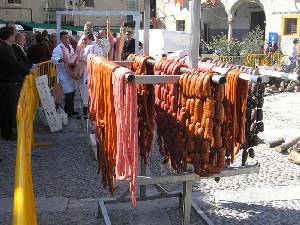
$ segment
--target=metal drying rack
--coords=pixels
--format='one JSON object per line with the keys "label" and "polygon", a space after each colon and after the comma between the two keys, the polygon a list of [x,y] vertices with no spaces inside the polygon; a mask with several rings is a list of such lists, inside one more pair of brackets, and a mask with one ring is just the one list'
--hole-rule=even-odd
{"label": "metal drying rack", "polygon": [[[191,208],[193,207],[198,214],[205,220],[210,220],[203,215],[203,213],[192,199],[192,185],[194,181],[198,181],[202,179],[216,178],[247,174],[258,173],[260,167],[259,163],[252,165],[237,167],[229,167],[224,169],[220,174],[209,177],[201,177],[194,173],[192,165],[187,165],[187,171],[182,173],[171,174],[155,176],[147,176],[146,171],[146,166],[141,158],[139,161],[139,172],[141,175],[137,177],[137,185],[140,186],[139,196],[137,197],[137,201],[143,201],[160,199],[165,198],[179,197],[179,203],[182,204],[182,211],[183,215],[182,220],[183,225],[190,225],[190,218]],[[160,84],[164,83],[169,84],[174,83],[178,83],[181,75],[136,75],[126,75],[127,82],[133,82],[137,84]],[[128,189],[122,193],[121,193],[119,197],[101,197],[98,202],[98,211],[100,215],[102,215],[106,225],[112,225],[105,204],[114,204],[127,203],[131,201],[131,199],[125,197],[128,193]],[[223,84],[227,81],[223,75],[228,72],[228,69],[216,67],[212,70],[217,73],[221,73],[222,75],[215,74],[212,78],[213,82],[219,84]],[[173,183],[177,183],[182,181],[183,188],[182,192],[169,192],[162,187],[161,184]],[[242,79],[249,80],[260,83],[261,82],[261,78],[251,74],[242,73],[240,77]],[[154,185],[159,192],[158,195],[147,196],[146,191],[146,185]],[[131,65],[132,61],[116,61],[114,62],[120,65],[125,66]],[[126,181],[115,182],[115,186],[120,186],[127,185],[129,181],[127,179]],[[180,74],[192,70],[188,68],[181,68]],[[153,65],[154,65],[155,61],[148,58],[147,63]]]}

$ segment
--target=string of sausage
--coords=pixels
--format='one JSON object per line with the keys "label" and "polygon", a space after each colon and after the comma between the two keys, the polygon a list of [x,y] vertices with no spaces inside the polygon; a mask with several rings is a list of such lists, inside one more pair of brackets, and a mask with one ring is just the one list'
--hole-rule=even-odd
{"label": "string of sausage", "polygon": [[[221,143],[221,128],[219,124],[222,124],[223,113],[217,118],[215,123],[216,127],[215,130],[213,121],[215,104],[213,88],[211,78],[213,73],[201,73],[195,70],[191,73],[186,74],[182,76],[179,83],[180,87],[180,94],[178,99],[179,89],[174,89],[174,85],[156,85],[156,105],[157,113],[156,120],[158,136],[158,142],[161,154],[165,156],[165,162],[170,160],[173,168],[177,171],[181,171],[184,164],[188,162],[194,164],[195,172],[201,175],[209,175],[219,173],[221,169],[225,166],[225,151]],[[179,68],[183,64],[168,60],[162,60],[154,65],[155,74],[177,74]],[[224,90],[218,94],[221,95],[221,107],[224,96]],[[173,96],[170,99],[170,93],[176,94]],[[173,71],[174,65],[178,66]],[[216,104],[217,108],[220,104]],[[169,100],[175,100],[175,102]]]}
{"label": "string of sausage", "polygon": [[101,173],[102,183],[104,187],[108,186],[111,193],[114,192],[113,180],[116,157],[117,134],[116,129],[116,118],[114,106],[114,100],[112,84],[112,73],[118,66],[108,60],[90,55],[87,62],[89,78],[89,101],[90,105],[89,108],[90,118],[95,121],[96,127],[95,132],[97,144],[98,168],[98,172]]}
{"label": "string of sausage", "polygon": [[[157,127],[157,140],[159,147],[160,152],[164,157],[163,163],[170,162],[173,169],[177,171],[177,172],[181,172],[183,169],[186,152],[184,146],[184,142],[180,128],[178,121],[177,123],[178,102],[179,90],[178,92],[179,84],[156,84],[155,87],[155,104],[156,114],[155,119]],[[163,60],[155,62],[157,63],[154,66],[154,74],[159,75],[164,74],[175,75],[179,73],[179,69],[183,66],[181,62],[177,62],[172,60]]]}
{"label": "string of sausage", "polygon": [[226,155],[231,157],[231,162],[233,162],[240,149],[241,145],[245,142],[245,128],[247,103],[248,89],[248,81],[243,80],[239,78],[240,70],[231,70],[226,77],[227,81],[225,87],[225,98],[224,102],[225,114],[225,122],[224,126],[225,128],[224,132],[226,133],[224,140],[225,143],[230,143],[226,147]]}
{"label": "string of sausage", "polygon": [[195,173],[202,176],[208,176],[219,173],[225,167],[225,150],[222,144],[221,133],[221,129],[224,119],[223,98],[224,100],[224,86],[222,85],[213,84],[212,79],[213,73],[209,70],[194,70],[190,73],[187,73],[182,75],[179,82],[180,86],[180,111],[178,119],[184,132],[184,137],[188,154],[186,160],[186,162],[194,164]]}
{"label": "string of sausage", "polygon": [[[156,120],[160,153],[165,156],[165,162],[170,160],[173,168],[178,171],[181,171],[184,162],[188,162],[193,163],[196,171],[199,175],[206,176],[218,173],[225,167],[225,153],[227,150],[227,157],[233,161],[239,149],[245,138],[244,130],[245,126],[245,116],[247,89],[243,88],[248,82],[238,79],[239,71],[236,78],[236,83],[230,79],[227,85],[227,90],[231,90],[231,101],[233,105],[232,109],[226,105],[227,110],[224,109],[223,101],[224,97],[224,86],[213,84],[211,80],[212,72],[200,73],[200,71],[196,71],[181,78],[181,92],[185,92],[179,96],[180,110],[175,111],[171,110],[170,94],[170,85],[155,85]],[[156,75],[165,74],[174,74],[171,68],[174,67],[174,61],[168,60],[161,60],[155,64],[154,69]],[[194,110],[193,108],[197,102],[198,114],[202,103],[202,114],[200,121],[195,120]],[[181,122],[179,127],[177,121],[171,118],[177,118]],[[232,97],[236,95],[242,97],[238,100]],[[230,114],[233,109],[237,109],[233,115]],[[197,94],[200,99],[193,99]],[[223,121],[227,118],[228,122],[223,124]],[[173,147],[175,142],[177,147]],[[185,143],[182,147],[182,142]]]}
{"label": "string of sausage", "polygon": [[[256,120],[258,113],[260,116],[260,120],[262,120],[262,109],[257,109],[256,110],[257,106],[262,107],[263,103],[263,97],[261,94],[264,90],[264,85],[260,84],[258,85],[250,82],[248,85],[249,86],[246,114],[245,135],[245,139],[244,144],[240,146],[243,150],[242,159],[242,165],[245,165],[249,154],[250,157],[254,157],[254,149],[250,148],[258,144],[257,139],[258,141],[257,135],[260,131],[261,133],[264,129],[264,125],[262,121],[258,121]],[[207,69],[207,68],[220,67],[227,68],[232,70],[234,69],[238,69],[243,72],[256,75],[258,71],[254,67],[244,66],[235,65],[229,62],[224,62],[220,60],[205,58],[201,58],[198,63],[198,68]],[[230,152],[228,152],[227,155],[230,156]],[[185,61],[187,59],[179,59]]]}
{"label": "string of sausage", "polygon": [[117,132],[117,143],[116,166],[115,170],[116,180],[123,180],[129,177],[131,181],[130,188],[132,195],[132,205],[135,209],[136,205],[136,185],[138,162],[138,137],[137,114],[137,104],[136,85],[133,83],[129,83],[125,80],[125,76],[133,73],[128,68],[121,67],[114,70],[112,79],[113,87],[114,102],[116,118]]}
{"label": "string of sausage", "polygon": [[[140,84],[137,86],[138,94],[138,116],[139,136],[139,140],[140,154],[145,164],[148,164],[150,151],[151,152],[154,135],[155,121],[154,123],[155,113],[154,98],[155,100],[154,91],[154,86],[151,84]],[[138,75],[153,74],[153,67],[147,66],[146,62],[149,58],[148,56],[144,56],[132,54],[128,56],[127,60],[133,61],[133,65],[129,68],[135,73],[133,74]]]}

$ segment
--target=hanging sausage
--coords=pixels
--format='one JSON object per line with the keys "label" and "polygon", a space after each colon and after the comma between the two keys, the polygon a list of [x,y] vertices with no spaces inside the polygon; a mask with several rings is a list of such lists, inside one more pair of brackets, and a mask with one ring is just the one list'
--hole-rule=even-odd
{"label": "hanging sausage", "polygon": [[[138,114],[139,136],[139,140],[140,154],[145,164],[148,164],[150,151],[151,152],[154,135],[155,123],[154,119],[155,115],[154,100],[154,86],[151,84],[140,84],[137,86],[138,104]],[[151,57],[145,56],[132,54],[128,56],[127,60],[134,62],[130,68],[134,73],[136,75],[140,75],[153,74],[153,67],[146,64],[147,60]]]}
{"label": "hanging sausage", "polygon": [[116,126],[116,117],[115,113],[112,80],[112,72],[119,66],[103,58],[97,57],[93,55],[89,55],[87,65],[89,77],[88,76],[89,98],[89,111],[90,119],[94,121],[96,126],[95,133],[97,144],[98,171],[101,175],[101,182],[105,188],[108,186],[111,193],[114,193],[113,179],[116,160],[117,133]]}

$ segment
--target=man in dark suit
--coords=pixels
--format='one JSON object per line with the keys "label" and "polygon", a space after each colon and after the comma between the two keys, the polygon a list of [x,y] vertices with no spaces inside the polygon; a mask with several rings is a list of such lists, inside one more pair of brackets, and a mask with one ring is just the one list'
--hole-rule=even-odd
{"label": "man in dark suit", "polygon": [[15,36],[13,28],[9,27],[2,27],[0,30],[0,106],[0,119],[1,137],[6,140],[15,140],[17,136],[13,133],[12,128],[16,127],[16,107],[17,109],[16,100],[16,87],[20,85],[20,82],[22,82],[26,74],[30,74],[30,69],[26,66],[19,62],[15,55],[12,47],[11,46],[14,42]]}
{"label": "man in dark suit", "polygon": [[[132,32],[131,31],[127,31],[126,34],[126,38],[123,49],[123,58],[124,60],[127,59],[127,58],[130,54],[134,54],[135,52],[135,40],[132,36]],[[139,41],[139,49],[140,51],[143,47],[143,44]]]}
{"label": "man in dark suit", "polygon": [[29,68],[33,67],[32,66],[32,64],[28,57],[26,52],[25,52],[24,48],[26,41],[26,35],[23,33],[16,33],[15,36],[15,43],[12,44],[12,47],[17,58],[20,63],[21,61],[21,63]]}
{"label": "man in dark suit", "polygon": [[[12,44],[12,47],[16,56],[17,60],[29,69],[32,67],[32,63],[31,62],[27,56],[27,54],[24,50],[24,46],[26,41],[26,38],[25,33],[21,33],[19,32],[15,34],[15,43]],[[19,98],[23,84],[23,81],[25,77],[24,74],[21,74],[17,75],[21,78],[24,77],[20,81],[15,83],[14,89],[12,91],[12,95],[11,95],[14,101],[13,105],[16,106],[17,106]],[[15,115],[17,114],[17,107],[14,107],[12,114]]]}

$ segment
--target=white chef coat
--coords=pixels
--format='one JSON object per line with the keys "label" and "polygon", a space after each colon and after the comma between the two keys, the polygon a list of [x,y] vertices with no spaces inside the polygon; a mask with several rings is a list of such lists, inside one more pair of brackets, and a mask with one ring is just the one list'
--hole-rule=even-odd
{"label": "white chef coat", "polygon": [[99,39],[98,44],[101,48],[103,48],[105,55],[102,57],[107,57],[110,49],[110,45],[109,41],[105,38],[101,39]]}
{"label": "white chef coat", "polygon": [[67,56],[68,58],[74,54],[74,50],[71,45],[69,45],[70,49],[70,53],[69,50],[63,45],[65,44],[60,43],[53,51],[52,57],[51,59],[52,63],[56,65],[57,73],[58,78],[59,82],[62,86],[64,93],[68,93],[73,92],[76,90],[75,82],[71,77],[69,73],[66,69],[63,62],[58,62],[59,60],[63,58],[63,50],[60,48],[63,47],[65,51],[68,55]]}
{"label": "white chef coat", "polygon": [[[91,44],[86,46],[80,56],[80,60],[87,62],[87,59],[89,54],[93,54],[97,56],[101,56],[103,57],[105,56],[105,52],[104,49],[94,42]],[[85,63],[82,85],[80,85],[80,92],[84,107],[88,105],[88,79],[87,68],[87,64]]]}

